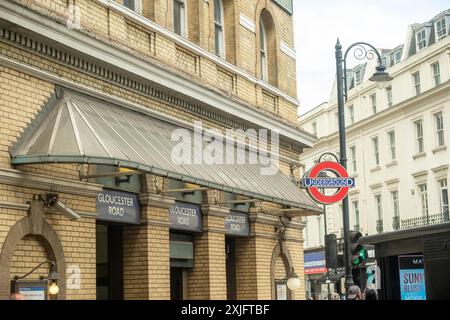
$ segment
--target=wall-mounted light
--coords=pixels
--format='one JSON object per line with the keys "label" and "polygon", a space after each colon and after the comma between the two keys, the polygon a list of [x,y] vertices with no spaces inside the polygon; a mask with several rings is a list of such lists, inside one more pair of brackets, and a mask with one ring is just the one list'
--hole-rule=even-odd
{"label": "wall-mounted light", "polygon": [[287,286],[290,290],[294,290],[299,289],[301,284],[300,280],[298,276],[294,270],[294,268],[291,268],[287,282]]}
{"label": "wall-mounted light", "polygon": [[29,272],[26,274],[22,276],[15,276],[12,282],[13,285],[12,288],[14,291],[13,293],[17,294],[19,292],[18,285],[18,281],[27,277],[30,275],[40,267],[45,264],[49,264],[51,265],[51,269],[47,277],[41,277],[40,280],[45,280],[49,281],[48,293],[53,296],[58,294],[59,292],[59,287],[56,282],[60,279],[59,275],[56,270],[56,266],[55,262],[51,261],[46,261],[39,264]]}
{"label": "wall-mounted light", "polygon": [[57,284],[57,281],[60,279],[58,274],[52,267],[52,271],[49,274],[47,278],[47,280],[51,282],[49,286],[49,291],[48,291],[50,295],[57,295],[59,292],[59,288]]}

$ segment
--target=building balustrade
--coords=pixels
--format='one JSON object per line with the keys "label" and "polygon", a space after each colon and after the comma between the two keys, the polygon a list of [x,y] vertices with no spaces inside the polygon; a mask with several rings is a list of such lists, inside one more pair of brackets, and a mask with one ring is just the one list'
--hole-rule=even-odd
{"label": "building balustrade", "polygon": [[378,233],[382,233],[384,229],[383,224],[383,219],[379,219],[378,221],[377,219],[376,226],[376,230]]}
{"label": "building balustrade", "polygon": [[431,225],[439,224],[447,222],[449,222],[449,215],[444,213],[440,213],[438,214],[430,215],[412,218],[406,219],[402,219],[401,222],[401,230],[409,229],[414,228]]}
{"label": "building balustrade", "polygon": [[400,230],[400,216],[394,216],[393,219],[393,223],[392,225],[394,230],[396,231]]}

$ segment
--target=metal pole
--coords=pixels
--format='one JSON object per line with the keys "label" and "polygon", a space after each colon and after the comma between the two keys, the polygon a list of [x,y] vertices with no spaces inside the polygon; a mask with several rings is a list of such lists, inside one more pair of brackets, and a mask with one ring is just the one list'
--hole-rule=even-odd
{"label": "metal pole", "polygon": [[[343,68],[343,63],[342,46],[338,39],[335,47],[337,79],[337,93],[338,105],[339,127],[340,155],[340,162],[343,167],[347,169],[346,143],[345,122],[344,100],[343,83],[343,72],[347,72]],[[346,290],[348,293],[348,288],[354,284],[351,269],[352,271],[351,260],[349,256],[350,252],[350,244],[348,240],[349,232],[349,220],[348,195],[343,200],[342,204],[343,206],[343,217],[344,239],[344,250],[345,272],[345,280]]]}
{"label": "metal pole", "polygon": [[[324,219],[324,227],[325,239],[326,241],[327,232],[327,228],[326,211],[326,205],[323,205]],[[328,296],[328,300],[331,300],[330,284],[329,273],[329,268],[327,268],[327,278]],[[322,189],[323,191],[322,190],[323,194],[325,192],[324,190],[326,189]],[[326,246],[326,242],[325,240],[325,244]]]}

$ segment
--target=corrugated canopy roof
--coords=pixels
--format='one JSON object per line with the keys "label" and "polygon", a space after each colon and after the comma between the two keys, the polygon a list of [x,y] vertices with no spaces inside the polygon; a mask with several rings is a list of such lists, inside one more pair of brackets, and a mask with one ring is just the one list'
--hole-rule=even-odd
{"label": "corrugated canopy roof", "polygon": [[57,100],[49,103],[26,130],[15,146],[11,150],[13,164],[60,163],[77,163],[115,165],[215,189],[221,190],[270,202],[313,211],[317,214],[321,209],[299,188],[287,177],[279,171],[274,175],[260,175],[261,165],[245,164],[224,165],[194,164],[178,164],[171,160],[172,143],[171,138],[172,132],[180,127],[171,123],[162,121],[147,114],[142,113],[76,93],[64,90]]}

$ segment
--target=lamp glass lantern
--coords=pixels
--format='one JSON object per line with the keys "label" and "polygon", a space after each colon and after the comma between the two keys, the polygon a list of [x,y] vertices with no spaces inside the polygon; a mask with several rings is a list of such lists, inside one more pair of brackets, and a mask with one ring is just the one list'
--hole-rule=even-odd
{"label": "lamp glass lantern", "polygon": [[287,281],[287,286],[290,290],[294,290],[299,289],[301,285],[300,280],[297,274],[295,273],[294,268],[291,268],[289,277]]}
{"label": "lamp glass lantern", "polygon": [[376,71],[369,80],[370,81],[375,82],[378,84],[382,84],[386,82],[390,81],[393,79],[389,74],[389,73],[385,71],[385,67],[381,65],[380,65],[376,67]]}
{"label": "lamp glass lantern", "polygon": [[58,279],[59,281],[59,276],[57,272],[53,270],[52,270],[46,279],[52,283],[49,286],[49,294],[52,295],[57,295],[59,292],[59,287],[57,284]]}

